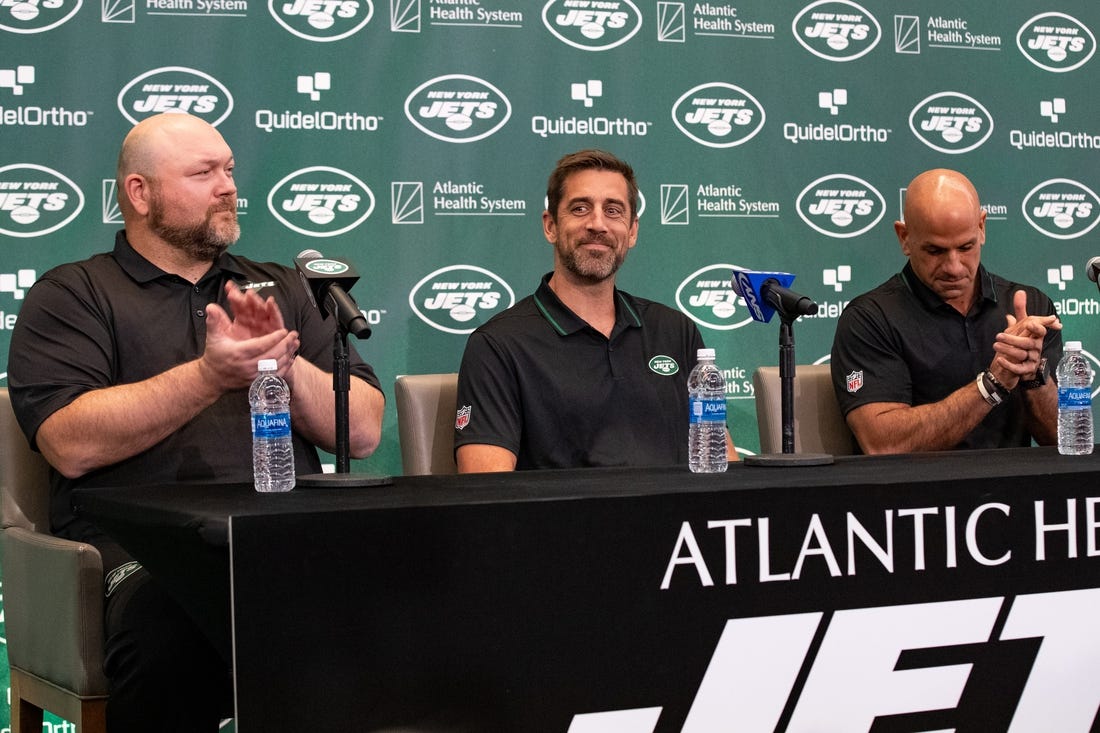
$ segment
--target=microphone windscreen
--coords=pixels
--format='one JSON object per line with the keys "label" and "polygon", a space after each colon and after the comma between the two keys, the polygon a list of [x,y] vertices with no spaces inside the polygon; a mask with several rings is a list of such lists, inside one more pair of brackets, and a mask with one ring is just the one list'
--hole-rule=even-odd
{"label": "microphone windscreen", "polygon": [[1100,272],[1100,256],[1097,256],[1090,259],[1086,265],[1086,273],[1089,280],[1093,282],[1098,282],[1098,272]]}
{"label": "microphone windscreen", "polygon": [[320,252],[314,249],[305,249],[298,254],[297,259],[305,259],[309,260],[322,258],[323,256]]}

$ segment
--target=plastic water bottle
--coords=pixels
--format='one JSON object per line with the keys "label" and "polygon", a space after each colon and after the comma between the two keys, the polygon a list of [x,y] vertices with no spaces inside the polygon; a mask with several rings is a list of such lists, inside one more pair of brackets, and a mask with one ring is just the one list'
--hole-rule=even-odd
{"label": "plastic water bottle", "polygon": [[258,362],[258,375],[250,387],[249,396],[253,442],[253,465],[255,490],[261,492],[277,492],[288,491],[295,486],[294,454],[290,420],[290,391],[286,381],[277,374],[277,360],[265,359]]}
{"label": "plastic water bottle", "polygon": [[725,380],[715,363],[715,350],[708,347],[697,351],[698,362],[688,376],[689,406],[689,467],[692,472],[712,473],[723,472],[727,469]]}
{"label": "plastic water bottle", "polygon": [[1091,387],[1094,374],[1092,368],[1081,352],[1082,346],[1080,341],[1070,341],[1065,344],[1063,359],[1057,365],[1056,375],[1058,387],[1058,451],[1064,455],[1080,455],[1091,454],[1093,450],[1093,419],[1091,405]]}

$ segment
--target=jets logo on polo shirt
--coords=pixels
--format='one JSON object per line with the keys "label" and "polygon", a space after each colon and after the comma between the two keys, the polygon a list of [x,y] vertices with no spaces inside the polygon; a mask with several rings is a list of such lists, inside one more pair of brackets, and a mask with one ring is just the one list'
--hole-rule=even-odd
{"label": "jets logo on polo shirt", "polygon": [[650,359],[648,363],[649,369],[655,373],[662,376],[671,376],[676,374],[679,370],[679,366],[674,358],[664,355],[656,355]]}

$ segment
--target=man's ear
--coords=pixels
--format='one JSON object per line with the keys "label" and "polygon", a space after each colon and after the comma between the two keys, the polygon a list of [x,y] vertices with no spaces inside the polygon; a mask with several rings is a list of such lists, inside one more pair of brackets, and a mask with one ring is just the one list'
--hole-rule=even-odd
{"label": "man's ear", "polygon": [[906,225],[903,221],[894,221],[894,229],[902,251],[904,255],[908,257],[910,254],[909,247],[907,241],[908,233]]}
{"label": "man's ear", "polygon": [[127,176],[123,182],[123,194],[127,199],[134,210],[140,215],[144,216],[148,214],[149,210],[149,199],[151,195],[150,185],[148,181],[144,176],[135,173]]}

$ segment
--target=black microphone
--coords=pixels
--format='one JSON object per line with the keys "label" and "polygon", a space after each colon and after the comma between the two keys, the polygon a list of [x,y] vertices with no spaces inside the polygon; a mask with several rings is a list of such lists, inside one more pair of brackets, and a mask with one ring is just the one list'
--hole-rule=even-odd
{"label": "black microphone", "polygon": [[789,273],[769,272],[757,272],[735,268],[731,282],[734,291],[744,299],[753,319],[762,322],[769,322],[774,311],[779,312],[783,318],[795,318],[805,315],[815,315],[819,309],[818,305],[809,297],[791,290],[786,286],[793,282],[795,276]]}
{"label": "black microphone", "polygon": [[1086,265],[1086,274],[1089,280],[1096,283],[1100,286],[1100,282],[1098,282],[1098,273],[1100,273],[1100,256],[1096,256],[1089,260]]}
{"label": "black microphone", "polygon": [[359,338],[364,339],[371,337],[371,330],[365,318],[352,297],[346,292],[360,278],[354,269],[343,261],[324,257],[318,250],[308,249],[301,251],[295,261],[296,267],[303,284],[312,301],[319,309],[324,318],[334,314],[340,327]]}

